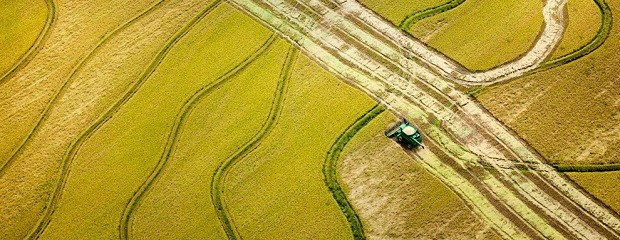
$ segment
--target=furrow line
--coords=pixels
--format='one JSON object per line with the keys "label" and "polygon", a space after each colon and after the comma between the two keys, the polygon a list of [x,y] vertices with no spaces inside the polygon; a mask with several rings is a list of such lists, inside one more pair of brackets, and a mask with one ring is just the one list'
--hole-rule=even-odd
{"label": "furrow line", "polygon": [[221,224],[229,239],[242,239],[234,223],[233,218],[227,208],[224,197],[222,196],[226,181],[227,176],[233,167],[256,149],[261,144],[263,139],[268,136],[276,125],[284,105],[285,95],[292,72],[292,68],[297,58],[298,51],[295,47],[291,46],[281,72],[280,77],[273,102],[268,116],[261,128],[256,134],[237,151],[219,165],[217,169],[214,173],[211,180],[210,192],[213,204]]}
{"label": "furrow line", "polygon": [[441,13],[448,11],[457,7],[461,4],[465,2],[465,0],[450,0],[450,1],[438,6],[432,7],[418,11],[412,13],[408,15],[399,23],[398,28],[405,31],[409,30],[414,24],[423,19],[434,16]]}
{"label": "furrow line", "polygon": [[[178,136],[181,131],[187,117],[195,107],[200,100],[204,98],[219,87],[237,75],[245,69],[259,57],[263,55],[273,44],[278,39],[274,33],[260,48],[247,58],[213,82],[196,91],[191,97],[186,100],[183,106],[179,111],[175,119],[174,124],[168,136],[168,139],[159,161],[147,179],[143,183],[134,193],[131,199],[127,202],[121,218],[119,222],[119,237],[122,239],[128,239],[130,235],[129,227],[132,214],[139,204],[142,199],[149,190],[155,180],[159,175],[169,159],[173,154],[178,140]],[[208,8],[211,9],[223,1],[217,1]]]}
{"label": "furrow line", "polygon": [[44,27],[38,35],[34,42],[25,53],[23,53],[19,60],[5,73],[0,77],[0,87],[5,83],[7,79],[13,76],[15,72],[16,72],[28,63],[32,58],[41,48],[42,43],[46,40],[50,31],[52,25],[56,19],[56,10],[54,0],[45,0],[47,9],[48,9],[46,21]]}
{"label": "furrow line", "polygon": [[38,222],[36,227],[31,231],[27,237],[29,239],[38,239],[43,233],[51,221],[54,213],[62,197],[62,193],[69,175],[72,162],[76,157],[83,144],[109,120],[117,112],[128,102],[150,77],[175,45],[202,19],[214,8],[209,8],[193,19],[176,34],[164,47],[156,56],[147,68],[133,85],[124,95],[95,122],[88,128],[70,145],[63,158],[61,165],[62,167],[59,182],[51,196],[44,213]]}

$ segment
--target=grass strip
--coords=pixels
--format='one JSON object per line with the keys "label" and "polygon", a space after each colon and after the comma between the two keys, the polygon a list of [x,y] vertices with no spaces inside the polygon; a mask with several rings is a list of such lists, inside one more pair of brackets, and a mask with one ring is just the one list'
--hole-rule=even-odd
{"label": "grass strip", "polygon": [[597,33],[589,42],[572,52],[568,53],[564,55],[548,61],[546,61],[537,68],[534,72],[547,70],[556,67],[569,63],[578,59],[591,53],[601,46],[606,40],[609,36],[611,32],[612,25],[613,19],[611,10],[607,4],[604,0],[594,0],[602,14],[602,22],[599,28]]}
{"label": "grass strip", "polygon": [[135,84],[126,92],[124,96],[120,99],[94,123],[85,131],[71,144],[66,152],[62,161],[62,167],[61,171],[60,182],[56,187],[48,203],[43,216],[39,220],[36,227],[31,231],[27,238],[30,239],[36,239],[40,237],[51,221],[51,217],[60,201],[70,170],[71,164],[76,157],[78,152],[83,144],[121,108],[139,90],[143,84],[155,71],[160,64],[176,43],[184,36],[203,18],[214,8],[210,7],[194,18],[171,39],[157,55]]}
{"label": "grass strip", "polygon": [[220,164],[214,173],[211,181],[210,192],[215,209],[222,226],[229,239],[241,239],[240,235],[232,222],[232,217],[228,212],[222,195],[226,177],[234,165],[253,151],[259,146],[262,141],[274,128],[283,108],[284,97],[291,74],[294,63],[299,52],[295,47],[291,46],[280,75],[280,78],[272,105],[268,116],[261,129],[241,148],[227,159]]}
{"label": "grass strip", "polygon": [[405,31],[411,30],[410,29],[414,24],[423,19],[442,13],[457,7],[466,0],[452,0],[441,5],[429,8],[414,12],[406,16],[400,23],[398,28]]}
{"label": "grass strip", "polygon": [[94,56],[97,51],[105,42],[142,17],[158,8],[165,0],[161,0],[154,4],[122,25],[120,25],[115,29],[105,35],[101,39],[79,63],[73,68],[68,76],[59,90],[55,92],[50,101],[45,108],[34,126],[22,142],[17,149],[15,149],[8,159],[0,168],[0,178],[4,175],[5,171],[24,150],[27,145],[31,140],[33,135],[38,131],[42,124],[49,116],[50,111],[53,106],[58,100],[69,88],[75,75],[85,64],[89,60]]}
{"label": "grass strip", "polygon": [[350,225],[351,230],[353,234],[354,239],[366,239],[361,221],[359,217],[349,202],[343,190],[340,186],[337,179],[337,163],[343,150],[353,137],[372,120],[386,109],[382,106],[378,104],[359,118],[342,133],[333,144],[327,154],[323,168],[324,180],[325,184],[342,211]]}
{"label": "grass strip", "polygon": [[41,48],[42,42],[49,36],[48,33],[50,32],[51,26],[56,19],[56,10],[55,5],[53,0],[45,0],[48,11],[46,20],[45,24],[43,28],[33,43],[29,48],[11,68],[5,73],[0,77],[0,87],[9,78],[13,75],[20,69],[26,65],[32,58]]}
{"label": "grass strip", "polygon": [[616,171],[620,171],[620,163],[617,163],[613,164],[601,164],[595,165],[597,164],[587,165],[566,165],[556,164],[552,166],[559,172],[603,172]]}
{"label": "grass strip", "polygon": [[[172,128],[169,134],[165,148],[156,166],[148,177],[139,188],[134,193],[132,197],[127,203],[123,212],[119,225],[119,235],[120,239],[129,239],[129,222],[134,211],[138,206],[142,199],[150,189],[154,181],[159,175],[169,159],[173,154],[175,148],[178,141],[178,138],[186,119],[199,102],[211,93],[229,80],[233,78],[266,52],[273,44],[277,39],[277,35],[272,34],[266,42],[256,51],[242,62],[218,78],[218,79],[196,91],[191,97],[186,100],[177,115]],[[213,8],[223,1],[220,0],[210,5],[207,11]]]}

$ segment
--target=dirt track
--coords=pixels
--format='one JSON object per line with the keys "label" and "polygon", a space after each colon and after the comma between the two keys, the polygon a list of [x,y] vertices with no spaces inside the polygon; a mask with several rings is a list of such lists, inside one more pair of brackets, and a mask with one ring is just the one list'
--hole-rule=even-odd
{"label": "dirt track", "polygon": [[[488,84],[521,74],[540,63],[550,53],[562,34],[563,26],[560,21],[549,21],[541,39],[525,57],[508,65],[482,73],[470,73],[482,80],[464,81],[449,66],[450,62],[433,52],[424,52],[414,39],[408,37],[354,1],[329,2],[316,0],[291,1],[275,0],[234,0],[235,5],[261,21],[300,48],[326,68],[346,81],[364,91],[398,114],[414,119],[437,147],[433,152],[426,150],[419,153],[419,159],[427,169],[458,193],[471,207],[480,216],[504,238],[550,238],[609,239],[620,238],[620,220],[612,211],[599,205],[548,166],[531,148],[494,118],[483,108],[457,89],[450,80],[470,84]],[[561,18],[565,1],[550,1],[545,6],[545,19]],[[431,123],[438,118],[442,123],[442,128],[433,128]],[[450,160],[437,157],[438,153],[447,156]],[[419,62],[430,63],[431,69]]]}

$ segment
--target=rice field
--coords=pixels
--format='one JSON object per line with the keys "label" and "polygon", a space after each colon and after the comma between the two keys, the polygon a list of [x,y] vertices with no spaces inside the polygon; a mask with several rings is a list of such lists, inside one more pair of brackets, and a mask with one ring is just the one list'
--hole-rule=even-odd
{"label": "rice field", "polygon": [[[398,120],[392,113],[384,112],[355,135],[350,143],[346,145],[339,164],[340,181],[354,208],[362,220],[366,235],[369,239],[402,238],[466,239],[499,239],[495,232],[479,219],[452,190],[427,171],[413,158],[404,152],[401,146],[384,136],[383,132],[388,124]],[[392,222],[388,225],[383,223]]]}
{"label": "rice field", "polygon": [[[617,163],[620,158],[620,86],[618,82],[617,73],[620,69],[617,52],[619,51],[620,31],[612,26],[611,33],[603,45],[585,57],[556,68],[540,72],[488,88],[477,95],[477,99],[498,118],[514,130],[527,141],[551,163],[570,165]],[[589,192],[618,211],[616,200],[613,193],[620,191],[614,172],[608,173],[570,173],[569,176]],[[613,13],[620,11],[620,3],[613,1],[606,1]],[[570,26],[572,24],[589,24],[588,21],[569,21],[568,29],[578,29],[590,26]],[[572,34],[570,42],[580,42],[578,35]],[[617,14],[613,14],[613,21],[617,21]]]}
{"label": "rice field", "polygon": [[387,1],[383,0],[361,0],[360,2],[367,7],[371,9],[397,26],[405,19],[407,15],[426,9],[437,6],[449,1],[450,0],[417,0],[413,1],[409,0],[391,0]]}
{"label": "rice field", "polygon": [[569,0],[566,6],[566,8],[568,19],[568,24],[561,42],[551,56],[552,59],[569,53],[588,43],[596,35],[600,25],[602,16],[600,11],[594,0]]}
{"label": "rice field", "polygon": [[45,0],[30,1],[20,0],[15,1],[9,1],[3,2],[0,11],[0,60],[0,85],[3,81],[4,75],[10,71],[12,67],[19,63],[28,56],[31,48],[33,52],[37,48],[39,36],[45,35],[47,22],[47,19],[53,17],[53,10],[48,12],[48,7]]}
{"label": "rice field", "polygon": [[543,22],[542,10],[543,2],[535,0],[520,1],[490,0],[468,0],[453,9],[422,20],[415,24],[410,31],[416,37],[471,70],[486,70],[515,59],[529,50],[542,28]]}

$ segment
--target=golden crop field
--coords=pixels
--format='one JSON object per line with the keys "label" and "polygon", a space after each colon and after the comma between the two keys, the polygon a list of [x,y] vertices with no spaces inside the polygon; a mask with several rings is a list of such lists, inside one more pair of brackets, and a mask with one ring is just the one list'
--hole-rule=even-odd
{"label": "golden crop field", "polygon": [[399,25],[399,24],[407,15],[429,8],[437,6],[449,1],[450,0],[418,0],[414,1],[408,0],[392,0],[388,1],[382,0],[361,0],[360,2],[366,6],[379,14],[391,22],[395,25]]}
{"label": "golden crop field", "polygon": [[[239,65],[259,50],[271,38],[269,31],[227,5],[221,5],[212,11],[180,41],[145,84],[123,108],[86,143],[75,160],[72,175],[67,181],[61,202],[44,237],[57,238],[64,236],[89,236],[93,238],[114,238],[118,235],[119,219],[127,207],[127,200],[132,197],[132,192],[145,182],[157,164],[168,140],[171,129],[182,106],[193,93],[213,83],[228,71]],[[167,161],[160,176],[143,198],[143,203],[138,205],[134,215],[130,216],[130,228],[137,238],[146,232],[154,236],[190,236],[208,238],[220,236],[219,223],[215,217],[207,190],[211,173],[220,160],[248,137],[261,121],[239,114],[249,111],[259,114],[267,112],[277,78],[259,83],[240,76],[225,81],[237,81],[242,89],[235,89],[226,84],[198,103],[197,109],[189,115],[172,156]],[[163,205],[152,206],[153,201],[175,201],[178,211],[167,211],[168,215],[159,215]],[[204,196],[182,195],[166,192],[173,182],[176,191],[186,190],[204,194]],[[249,95],[243,90],[244,84],[254,87],[265,87],[264,94]],[[247,122],[243,129],[248,133],[239,133],[234,120],[242,120]],[[234,97],[237,92],[240,98],[223,106],[217,97],[224,97],[221,101]],[[244,39],[233,45],[229,44],[229,38]],[[193,227],[209,227],[210,231],[195,231]],[[206,213],[199,212],[193,204],[199,204]],[[166,225],[165,231],[149,227]],[[231,122],[219,122],[221,117],[230,118]],[[180,225],[169,226],[171,218]],[[72,221],[79,215],[84,221]],[[178,172],[179,168],[184,169],[189,167],[188,171]],[[217,58],[225,53],[229,58]],[[210,153],[210,160],[202,157]],[[144,218],[153,220],[145,224]],[[205,181],[196,186],[195,181]],[[84,198],[85,193],[94,198]],[[209,108],[215,112],[205,113]],[[221,144],[219,149],[213,142]],[[236,134],[235,138],[225,138]],[[196,166],[187,165],[189,161]],[[92,202],[98,203],[94,208]],[[248,100],[255,103],[247,104]]]}
{"label": "golden crop field", "polygon": [[[340,180],[347,195],[351,197],[353,206],[361,218],[368,237],[378,239],[393,237],[404,238],[469,239],[477,238],[490,239],[500,238],[474,214],[455,193],[438,179],[425,170],[416,160],[403,151],[401,146],[390,139],[385,138],[383,132],[388,124],[397,120],[393,113],[385,112],[378,117],[356,134],[344,150],[339,165],[338,170],[341,174]],[[388,221],[393,222],[390,228],[384,228],[382,223]],[[358,206],[354,203],[366,203]]]}
{"label": "golden crop field", "polygon": [[298,239],[302,238],[317,239],[346,239],[351,238],[348,224],[331,195],[324,186],[322,169],[326,154],[332,143],[347,126],[374,104],[371,99],[331,75],[305,56],[299,56],[293,67],[289,86],[286,93],[282,112],[273,129],[253,152],[238,161],[232,168],[226,182],[223,196],[230,212],[231,217],[241,236],[252,236],[257,239]]}
{"label": "golden crop field", "polygon": [[[620,158],[620,86],[617,75],[620,70],[619,58],[617,53],[620,49],[620,32],[618,28],[612,27],[611,33],[602,46],[585,57],[556,68],[537,73],[486,89],[477,97],[483,105],[525,139],[551,163],[568,164],[593,164],[618,163]],[[569,176],[591,193],[618,211],[617,197],[611,193],[620,192],[620,187],[614,181],[616,173],[571,173]],[[606,1],[613,13],[620,12],[620,3],[613,1]],[[569,30],[571,24],[588,24],[588,21],[569,21]],[[580,37],[573,34],[570,42],[578,42]],[[613,14],[614,22],[618,21],[617,14]],[[587,28],[587,26],[578,26],[571,29]]]}
{"label": "golden crop field", "polygon": [[535,0],[520,1],[510,0],[467,0],[456,8],[440,14],[421,20],[410,30],[414,36],[458,62],[470,70],[485,70],[510,61],[525,53],[533,44],[541,29],[543,22],[542,10],[543,2]]}
{"label": "golden crop field", "polygon": [[601,23],[601,13],[595,2],[592,0],[569,0],[566,9],[567,9],[568,23],[564,35],[559,45],[550,58],[555,58],[571,52],[584,45],[594,37],[595,37]]}
{"label": "golden crop field", "polygon": [[36,50],[39,36],[43,36],[48,28],[46,28],[49,13],[46,4],[46,0],[27,1],[25,0],[17,0],[15,1],[3,1],[0,10],[0,60],[0,85],[3,81],[4,76],[15,64],[19,64],[23,58],[26,58],[31,48]]}

